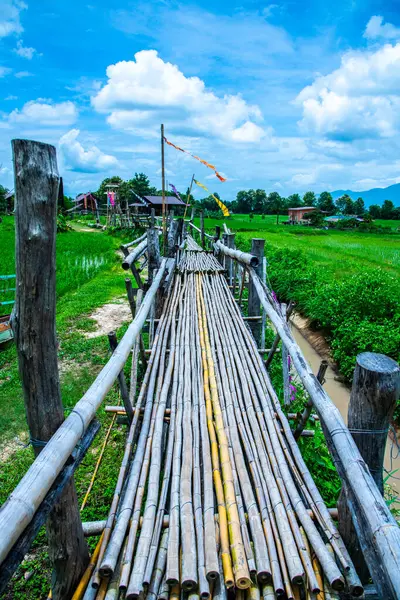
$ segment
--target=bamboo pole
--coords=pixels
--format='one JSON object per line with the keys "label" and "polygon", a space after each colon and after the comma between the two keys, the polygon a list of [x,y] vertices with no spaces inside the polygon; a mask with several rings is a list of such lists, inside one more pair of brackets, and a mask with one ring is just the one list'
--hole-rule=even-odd
{"label": "bamboo pole", "polygon": [[6,502],[0,510],[0,529],[2,533],[0,540],[0,565],[15,542],[32,518],[41,502],[95,414],[97,409],[111,388],[129,355],[133,344],[140,332],[147,317],[151,305],[166,269],[166,261],[163,260],[154,282],[146,295],[136,318],[131,324],[121,340],[117,349],[85,394],[59,428],[34,462]]}

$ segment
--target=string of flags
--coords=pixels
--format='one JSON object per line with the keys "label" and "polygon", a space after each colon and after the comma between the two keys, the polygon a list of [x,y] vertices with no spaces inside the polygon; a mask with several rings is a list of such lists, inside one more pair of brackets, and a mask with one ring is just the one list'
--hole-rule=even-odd
{"label": "string of flags", "polygon": [[183,149],[171,142],[164,136],[164,141],[170,146],[171,146],[177,150],[189,155],[200,162],[207,167],[213,170],[218,179],[222,182],[224,182],[227,180],[217,171],[215,166],[211,164],[197,156]]}
{"label": "string of flags", "polygon": [[209,192],[208,188],[203,184],[199,182],[195,179],[193,179],[194,183],[209,193],[213,198],[220,208],[222,212],[225,217],[229,217],[230,215],[228,208],[222,202],[218,197],[213,194]]}

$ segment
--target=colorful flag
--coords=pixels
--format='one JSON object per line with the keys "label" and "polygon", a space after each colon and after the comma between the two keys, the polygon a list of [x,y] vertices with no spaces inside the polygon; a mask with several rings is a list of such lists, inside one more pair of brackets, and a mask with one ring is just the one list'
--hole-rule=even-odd
{"label": "colorful flag", "polygon": [[187,154],[191,156],[215,172],[215,174],[221,182],[225,182],[227,180],[222,175],[218,173],[214,165],[213,165],[209,163],[197,156],[192,154],[176,145],[171,142],[164,136],[164,141],[169,145],[182,152]]}
{"label": "colorful flag", "polygon": [[[228,208],[221,202],[219,198],[217,198],[214,194],[210,194],[213,198],[220,208],[222,212],[225,217],[229,217],[230,215]],[[206,191],[209,192],[208,188],[203,184],[194,179],[194,183]]]}
{"label": "colorful flag", "polygon": [[108,203],[112,205],[113,207],[115,204],[115,192],[112,192],[108,191],[107,193],[107,197]]}
{"label": "colorful flag", "polygon": [[171,182],[170,184],[169,184],[173,192],[177,197],[177,198],[183,202],[182,198],[181,198],[179,193],[176,188]]}

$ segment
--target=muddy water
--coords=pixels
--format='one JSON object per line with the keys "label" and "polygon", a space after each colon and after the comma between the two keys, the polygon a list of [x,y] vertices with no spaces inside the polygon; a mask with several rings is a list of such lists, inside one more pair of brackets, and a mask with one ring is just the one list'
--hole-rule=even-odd
{"label": "muddy water", "polygon": [[[341,383],[335,380],[335,372],[328,366],[324,388],[339,410],[345,422],[347,423],[347,414],[350,395],[350,389]],[[400,455],[392,441],[388,438],[386,449],[384,466],[387,472],[391,472],[397,469],[399,470],[387,481],[399,496],[400,494]],[[312,368],[315,373],[317,372],[321,361],[321,356],[313,347],[295,325],[292,329],[294,337]]]}

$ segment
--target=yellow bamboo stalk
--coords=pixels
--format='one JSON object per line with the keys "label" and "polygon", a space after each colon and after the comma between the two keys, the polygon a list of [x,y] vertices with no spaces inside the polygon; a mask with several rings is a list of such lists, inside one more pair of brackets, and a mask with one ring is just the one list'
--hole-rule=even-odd
{"label": "yellow bamboo stalk", "polygon": [[88,499],[91,491],[93,487],[96,476],[101,463],[104,452],[113,426],[117,415],[115,412],[110,424],[103,442],[102,448],[99,456],[94,470],[92,476],[91,480],[85,495],[81,506],[80,511],[82,511],[86,505]]}
{"label": "yellow bamboo stalk", "polygon": [[102,533],[100,538],[93,553],[91,557],[88,565],[78,585],[72,598],[72,600],[81,600],[83,597],[96,565],[104,533]]}
{"label": "yellow bamboo stalk", "polygon": [[[224,571],[225,582],[227,586],[225,572],[229,573],[228,566],[224,567],[224,559],[226,562],[227,547],[229,543],[226,537],[226,530],[223,526],[223,520],[228,518],[228,530],[236,588],[246,589],[250,586],[251,582],[241,531],[233,480],[232,466],[230,462],[228,440],[224,427],[222,413],[218,395],[217,385],[208,330],[202,286],[202,275],[198,273],[196,294],[198,303],[199,317],[200,343],[202,352],[207,418],[211,445],[212,459],[220,522],[221,549]],[[222,489],[221,474],[219,466],[218,443],[221,465],[223,484]],[[216,433],[214,428],[213,415],[215,421]],[[225,509],[220,511],[223,505]]]}

